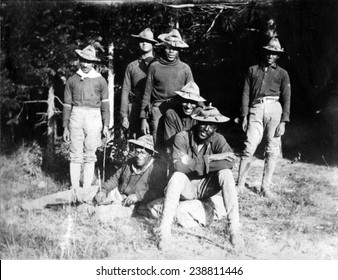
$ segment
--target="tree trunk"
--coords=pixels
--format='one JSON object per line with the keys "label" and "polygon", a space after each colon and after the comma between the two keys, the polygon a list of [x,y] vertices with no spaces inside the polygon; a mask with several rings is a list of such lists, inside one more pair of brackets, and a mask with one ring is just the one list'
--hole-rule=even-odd
{"label": "tree trunk", "polygon": [[53,163],[54,161],[54,154],[55,149],[54,144],[54,124],[55,120],[54,115],[55,110],[54,97],[54,89],[52,85],[49,89],[48,96],[47,122],[47,143],[46,156],[47,166],[51,165],[47,163]]}
{"label": "tree trunk", "polygon": [[110,118],[109,127],[111,131],[111,137],[115,136],[114,135],[114,77],[113,58],[113,54],[114,46],[112,42],[109,46],[109,52],[108,79],[108,86],[109,98]]}

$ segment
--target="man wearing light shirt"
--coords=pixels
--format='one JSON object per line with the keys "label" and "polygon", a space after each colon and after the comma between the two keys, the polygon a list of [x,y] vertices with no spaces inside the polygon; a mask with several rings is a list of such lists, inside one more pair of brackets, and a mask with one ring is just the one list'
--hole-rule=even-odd
{"label": "man wearing light shirt", "polygon": [[106,137],[108,134],[109,116],[108,86],[106,80],[93,67],[96,62],[101,61],[96,56],[96,52],[94,47],[90,45],[82,50],[75,50],[78,56],[80,69],[72,76],[67,80],[64,95],[63,122],[64,131],[63,136],[64,141],[70,142],[70,175],[72,188],[76,189],[80,187],[80,181],[81,167],[83,163],[83,188],[90,188],[94,175],[94,167],[97,159],[95,154],[97,149],[101,143],[101,131]]}

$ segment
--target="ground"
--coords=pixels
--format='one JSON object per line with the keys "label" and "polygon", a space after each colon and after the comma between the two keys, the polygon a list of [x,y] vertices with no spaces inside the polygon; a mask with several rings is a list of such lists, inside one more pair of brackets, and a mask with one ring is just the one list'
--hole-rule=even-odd
{"label": "ground", "polygon": [[[84,214],[85,206],[56,206],[37,212],[22,211],[19,206],[25,199],[36,198],[68,187],[68,182],[63,182],[39,170],[36,155],[26,147],[22,147],[12,155],[0,155],[1,212],[0,259],[163,259],[171,259],[238,259],[315,259],[338,259],[338,168],[285,159],[281,159],[274,177],[274,190],[278,197],[275,201],[264,198],[251,191],[239,196],[241,229],[245,244],[244,250],[239,253],[233,251],[224,232],[225,219],[217,221],[207,228],[183,229],[174,225],[172,249],[167,252],[157,250],[153,229],[156,225],[156,221],[141,217],[135,217],[129,220],[117,219],[112,223],[104,223],[93,216]],[[264,162],[257,158],[253,163],[248,182],[249,187],[259,186]],[[233,174],[236,178],[238,166],[236,165]]]}

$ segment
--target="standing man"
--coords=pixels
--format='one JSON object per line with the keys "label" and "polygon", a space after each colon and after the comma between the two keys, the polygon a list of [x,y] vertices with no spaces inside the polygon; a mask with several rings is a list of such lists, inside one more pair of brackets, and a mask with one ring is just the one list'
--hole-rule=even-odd
{"label": "standing man", "polygon": [[230,120],[221,114],[216,108],[208,107],[191,116],[199,123],[188,131],[182,131],[175,136],[173,148],[173,162],[175,171],[168,183],[165,192],[164,206],[159,228],[157,229],[158,237],[158,248],[161,250],[169,249],[171,238],[171,226],[180,200],[204,199],[209,198],[222,190],[223,201],[227,213],[228,229],[230,236],[230,242],[235,247],[239,247],[242,242],[239,232],[239,214],[237,193],[231,169],[235,162],[235,156],[223,136],[216,132],[218,123],[222,123]]}
{"label": "standing man", "polygon": [[141,124],[140,115],[142,98],[144,93],[147,71],[149,63],[154,59],[153,54],[153,47],[155,43],[159,43],[153,38],[153,32],[148,28],[147,28],[137,35],[131,35],[136,38],[138,42],[140,53],[140,57],[128,64],[125,73],[122,90],[120,114],[123,128],[129,130],[129,138],[137,139],[140,135],[140,128]]}
{"label": "standing man", "polygon": [[178,30],[174,29],[169,33],[165,33],[158,36],[158,38],[164,46],[163,54],[159,57],[149,66],[145,90],[142,102],[140,117],[142,119],[141,130],[143,134],[147,134],[151,132],[154,138],[155,146],[158,146],[158,137],[160,142],[163,142],[163,123],[158,132],[158,128],[160,119],[167,109],[175,107],[173,98],[176,94],[175,91],[180,89],[189,82],[194,80],[190,67],[184,62],[180,61],[179,54],[180,49],[189,47],[183,40]]}
{"label": "standing man", "polygon": [[238,177],[238,190],[241,192],[245,190],[245,183],[251,161],[257,147],[264,136],[266,138],[264,170],[261,191],[263,195],[269,198],[274,198],[270,188],[272,176],[276,165],[276,160],[280,154],[281,138],[285,131],[285,123],[289,122],[291,89],[289,76],[285,69],[278,66],[276,62],[280,54],[284,52],[277,38],[272,38],[267,46],[263,46],[264,52],[264,63],[250,67],[246,76],[242,98],[241,116],[242,118],[242,129],[246,134],[245,147],[241,158]]}
{"label": "standing man", "polygon": [[94,64],[101,60],[96,57],[96,52],[94,47],[90,45],[82,50],[75,50],[78,56],[80,69],[72,76],[67,80],[64,95],[63,122],[64,131],[63,136],[64,141],[70,142],[70,175],[72,188],[77,189],[80,187],[79,181],[80,181],[81,166],[83,163],[83,188],[90,188],[94,175],[94,167],[97,159],[95,154],[98,147],[101,143],[101,131],[107,137],[108,133],[109,119],[109,111],[108,88],[106,80],[93,68]]}

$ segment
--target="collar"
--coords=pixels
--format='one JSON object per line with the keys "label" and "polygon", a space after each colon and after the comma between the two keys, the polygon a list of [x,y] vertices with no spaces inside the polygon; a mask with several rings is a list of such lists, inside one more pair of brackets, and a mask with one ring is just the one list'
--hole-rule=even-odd
{"label": "collar", "polygon": [[93,67],[90,72],[86,73],[85,73],[80,69],[76,72],[81,78],[81,80],[84,80],[84,78],[96,78],[101,76],[101,74],[97,72]]}
{"label": "collar", "polygon": [[153,164],[154,160],[153,158],[141,169],[137,169],[134,165],[134,164],[131,165],[133,172],[138,175],[143,173]]}
{"label": "collar", "polygon": [[161,57],[159,57],[156,59],[160,62],[158,63],[169,66],[173,66],[179,64],[180,60],[179,57],[175,57],[177,58],[173,61],[168,61]]}
{"label": "collar", "polygon": [[[271,65],[267,67],[270,68],[270,67],[274,69],[276,69],[278,65],[277,64],[276,62]],[[264,71],[265,66],[264,63],[261,63],[259,67]]]}

